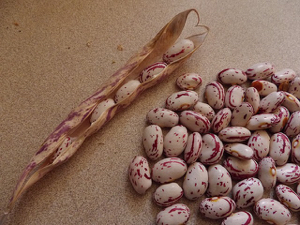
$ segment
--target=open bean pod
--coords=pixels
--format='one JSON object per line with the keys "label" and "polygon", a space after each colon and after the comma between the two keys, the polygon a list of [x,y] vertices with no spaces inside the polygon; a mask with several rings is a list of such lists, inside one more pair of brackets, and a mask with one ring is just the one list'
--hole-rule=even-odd
{"label": "open bean pod", "polygon": [[[68,115],[66,119],[56,128],[44,142],[25,168],[16,186],[6,212],[7,213],[12,209],[15,203],[26,190],[40,179],[47,173],[70,158],[82,144],[86,138],[99,130],[108,122],[113,118],[115,114],[121,111],[128,106],[145,90],[159,83],[187,60],[202,44],[210,29],[204,25],[199,25],[200,19],[198,12],[194,9],[190,9],[177,15],[160,30],[158,34],[122,67],[111,76],[105,85],[84,101]],[[166,67],[154,77],[137,85],[134,90],[125,97],[105,109],[98,118],[91,123],[90,118],[93,112],[99,104],[107,99],[113,99],[120,88],[129,81],[138,80],[140,74],[145,68],[163,60],[163,54],[174,45],[181,34],[186,23],[187,19],[191,12],[195,12],[198,22],[194,29],[199,29],[199,33],[186,38],[194,43],[194,49],[182,57],[166,64]],[[58,150],[63,143],[70,138],[72,141],[67,145],[57,154]]]}

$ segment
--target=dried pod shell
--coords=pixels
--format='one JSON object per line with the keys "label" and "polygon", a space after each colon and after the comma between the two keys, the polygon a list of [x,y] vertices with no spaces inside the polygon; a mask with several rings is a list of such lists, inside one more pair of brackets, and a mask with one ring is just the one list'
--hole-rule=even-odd
{"label": "dried pod shell", "polygon": [[196,73],[186,73],[184,74],[183,74],[177,78],[176,83],[179,88],[183,90],[194,90],[202,84],[202,79],[200,75]]}
{"label": "dried pod shell", "polygon": [[187,144],[188,137],[188,133],[187,128],[181,125],[177,125],[177,126],[172,127],[169,131],[165,136],[163,142],[164,152],[167,157],[171,157],[178,156],[183,152]]}
{"label": "dried pod shell", "polygon": [[182,91],[171,94],[166,100],[165,108],[175,111],[182,111],[188,109],[192,107],[197,103],[198,99],[199,98],[197,93],[196,92],[187,90],[188,91]]}
{"label": "dried pod shell", "polygon": [[199,162],[195,162],[188,167],[183,183],[184,196],[188,199],[191,200],[195,200],[202,196],[206,191],[208,186],[208,173],[205,166]]}
{"label": "dried pod shell", "polygon": [[131,162],[129,166],[128,171],[129,179],[132,185],[136,192],[140,194],[145,194],[146,190],[150,188],[152,184],[152,182],[150,174],[150,170],[149,165],[147,159],[141,156],[135,156]]}
{"label": "dried pod shell", "polygon": [[246,82],[247,81],[247,77],[244,71],[240,69],[232,68],[228,68],[219,72],[217,76],[218,81],[219,81],[224,84],[229,84],[233,85],[238,84],[242,84]]}
{"label": "dried pod shell", "polygon": [[217,133],[228,126],[231,120],[232,114],[230,109],[228,108],[223,108],[216,114],[211,123],[211,130],[215,133]]}
{"label": "dried pod shell", "polygon": [[208,83],[205,89],[205,98],[206,98],[208,103],[211,107],[215,109],[219,109],[223,108],[225,101],[225,92],[224,88],[222,84],[216,81],[211,81],[213,82]]}
{"label": "dried pod shell", "polygon": [[300,198],[294,191],[294,190],[289,187],[281,184],[277,186],[275,190],[276,194],[277,197],[280,202],[288,208],[293,211],[296,212],[300,211]]}
{"label": "dried pod shell", "polygon": [[258,172],[258,177],[262,183],[262,184],[266,190],[269,190],[275,187],[277,177],[276,179],[276,175],[277,173],[276,170],[276,165],[274,159],[270,157],[264,157],[266,158],[262,158],[258,166],[259,167]]}
{"label": "dried pod shell", "polygon": [[175,224],[186,224],[189,219],[190,215],[190,209],[184,204],[179,203],[172,205],[164,209],[157,214],[156,221],[156,225]]}
{"label": "dried pod shell", "polygon": [[214,117],[215,116],[215,112],[214,110],[209,104],[198,101],[194,106],[193,109],[193,111],[198,112],[205,116],[206,117],[211,121]]}
{"label": "dried pod shell", "polygon": [[258,161],[262,159],[268,155],[269,151],[270,141],[270,137],[266,131],[264,130],[257,130],[251,134],[251,136],[248,141],[247,145],[252,148],[254,153],[253,158],[254,159]]}
{"label": "dried pod shell", "polygon": [[260,101],[260,97],[258,92],[256,88],[252,87],[250,87],[246,89],[245,96],[245,101],[249,102],[252,106],[255,114],[256,113],[257,113],[259,109]]}
{"label": "dried pod shell", "polygon": [[266,96],[273,92],[277,92],[277,86],[273,83],[266,80],[254,80],[251,84],[252,87],[256,88],[260,96]]}
{"label": "dried pod shell", "polygon": [[274,66],[270,63],[267,62],[263,63],[259,63],[255,64],[248,68],[245,72],[247,76],[248,79],[251,80],[262,79],[266,79],[272,76],[274,72]]}
{"label": "dried pod shell", "polygon": [[239,126],[243,127],[246,126],[247,123],[251,117],[252,116],[254,115],[254,110],[252,106],[249,102],[242,102],[239,106],[235,107],[232,112],[231,125],[232,126]]}
{"label": "dried pod shell", "polygon": [[219,162],[221,159],[223,155],[224,151],[223,143],[222,142],[217,135],[210,133],[209,133],[202,136],[202,150],[199,157],[199,161],[204,164],[207,165],[211,165]]}
{"label": "dried pod shell", "polygon": [[243,102],[244,98],[245,92],[244,88],[238,85],[233,85],[226,91],[225,98],[225,106],[231,109],[233,109],[238,106]]}
{"label": "dried pod shell", "polygon": [[142,139],[145,152],[149,159],[154,160],[158,159],[162,155],[163,151],[163,134],[161,128],[157,125],[149,125],[151,126],[147,126],[144,130]]}
{"label": "dried pod shell", "polygon": [[164,184],[159,186],[155,191],[153,195],[154,202],[158,205],[163,207],[167,207],[179,201],[183,195],[183,191],[182,189],[178,184],[173,182],[173,183]]}
{"label": "dried pod shell", "polygon": [[161,128],[166,127],[172,127],[177,125],[179,121],[179,117],[178,114],[170,110],[163,108],[154,108],[148,112],[146,117],[149,123],[157,125],[161,127]]}

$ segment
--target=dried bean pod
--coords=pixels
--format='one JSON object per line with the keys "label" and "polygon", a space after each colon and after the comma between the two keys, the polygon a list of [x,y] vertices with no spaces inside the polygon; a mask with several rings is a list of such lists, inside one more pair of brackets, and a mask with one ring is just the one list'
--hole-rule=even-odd
{"label": "dried bean pod", "polygon": [[214,110],[209,104],[201,102],[198,101],[194,106],[192,110],[196,112],[198,112],[205,116],[206,117],[211,121],[214,117],[215,116],[215,112]]}
{"label": "dried bean pod", "polygon": [[225,152],[231,155],[240,159],[252,159],[253,157],[254,152],[252,148],[247,145],[240,143],[232,143],[228,144],[225,144],[224,147]]}
{"label": "dried bean pod", "polygon": [[291,144],[289,139],[284,133],[278,132],[280,133],[276,133],[271,136],[270,143],[269,156],[273,158],[276,164],[276,165],[281,166],[287,163],[288,160],[290,155],[291,149]]}
{"label": "dried bean pod", "polygon": [[293,81],[292,80],[288,89],[288,92],[294,95],[295,97],[300,98],[300,77],[295,77]]}
{"label": "dried bean pod", "polygon": [[277,176],[276,178],[277,171],[275,162],[273,158],[269,157],[264,157],[266,158],[262,158],[260,162],[259,161],[258,177],[262,183],[262,184],[266,190],[270,190],[271,188],[275,187]]}
{"label": "dried bean pod", "polygon": [[177,125],[179,121],[179,115],[174,112],[170,110],[163,108],[154,108],[148,112],[146,117],[149,123],[160,126],[161,127],[172,127]]}
{"label": "dried bean pod", "polygon": [[286,163],[285,165],[277,167],[277,178],[278,182],[288,185],[298,183],[300,180],[300,168],[298,165],[291,163]]}
{"label": "dried bean pod", "polygon": [[246,160],[242,160],[235,157],[229,156],[224,160],[223,165],[227,170],[230,174],[233,179],[238,179],[238,180],[252,177],[256,175],[258,171],[258,165],[256,161],[252,159]]}
{"label": "dried bean pod", "polygon": [[155,191],[153,195],[154,202],[159,206],[166,207],[172,205],[180,200],[183,195],[183,191],[181,187],[176,183],[173,182],[173,183],[164,184],[159,186]]}
{"label": "dried bean pod", "polygon": [[260,180],[256,178],[252,177],[251,178],[245,179],[235,184],[232,190],[233,194],[233,198],[236,203],[237,208],[246,208],[252,205],[263,197],[264,189],[262,184]]}
{"label": "dried bean pod", "polygon": [[231,120],[232,114],[230,109],[228,108],[223,108],[216,114],[211,123],[211,130],[215,133],[217,133],[228,126]]}
{"label": "dried bean pod", "polygon": [[247,80],[247,76],[244,71],[240,70],[242,69],[231,68],[227,68],[219,72],[217,76],[218,81],[224,84],[232,84],[230,85],[242,84],[246,82]]}
{"label": "dried bean pod", "polygon": [[179,88],[183,90],[194,90],[199,87],[202,83],[202,79],[200,75],[195,73],[187,73],[183,74],[177,78],[176,83]]}
{"label": "dried bean pod", "polygon": [[297,112],[292,113],[288,120],[286,125],[283,131],[289,138],[293,138],[294,137],[298,134],[300,133],[300,111],[295,111]]}
{"label": "dried bean pod", "polygon": [[230,143],[238,142],[242,142],[248,140],[251,135],[251,133],[247,128],[241,127],[226,127],[220,131],[218,135],[221,140],[225,142],[232,142]]}
{"label": "dried bean pod", "polygon": [[136,192],[140,194],[145,194],[146,190],[150,188],[152,184],[152,182],[150,174],[150,170],[149,165],[147,159],[141,156],[135,156],[131,162],[129,166],[128,171],[129,179],[132,185]]}
{"label": "dried bean pod", "polygon": [[289,110],[285,107],[284,106],[280,106],[272,113],[278,116],[280,120],[277,124],[273,125],[269,130],[270,131],[273,133],[281,132],[284,128],[289,118],[290,114]]}
{"label": "dried bean pod", "polygon": [[223,166],[219,164],[217,164],[209,166],[208,171],[208,185],[207,192],[206,192],[209,197],[224,196],[228,195],[232,189],[232,182],[231,177],[229,173]]}
{"label": "dried bean pod", "polygon": [[254,221],[253,217],[251,213],[246,211],[238,211],[240,212],[232,213],[230,216],[223,220],[221,225],[229,225],[238,224],[249,225],[253,225]]}
{"label": "dried bean pod", "polygon": [[254,132],[253,132],[251,136],[248,141],[247,145],[252,148],[254,153],[253,158],[254,159],[257,161],[258,161],[262,159],[268,155],[269,151],[270,141],[270,137],[266,131],[264,130],[258,130]]}
{"label": "dried bean pod", "polygon": [[255,80],[251,83],[251,87],[252,87],[256,88],[260,96],[266,96],[273,92],[277,92],[277,86],[273,83],[266,80]]}
{"label": "dried bean pod", "polygon": [[225,92],[224,88],[222,84],[216,81],[211,81],[213,82],[208,83],[205,89],[205,98],[206,98],[208,103],[212,108],[216,109],[220,109],[224,107],[225,97]]}
{"label": "dried bean pod", "polygon": [[199,98],[197,93],[196,92],[187,90],[188,91],[182,91],[171,94],[166,100],[165,108],[175,111],[182,111],[188,109],[192,107],[197,103],[198,99]]}
{"label": "dried bean pod", "polygon": [[243,127],[246,126],[247,123],[251,117],[252,116],[254,115],[254,110],[252,106],[249,102],[242,102],[239,106],[235,107],[232,112],[231,125],[234,126],[239,126]]}
{"label": "dried bean pod", "polygon": [[194,45],[193,41],[192,41],[188,39],[183,39],[177,42],[166,51],[163,56],[163,60],[167,63],[175,62],[186,56],[188,54],[193,51],[195,46]]}
{"label": "dried bean pod", "polygon": [[188,110],[184,110],[180,115],[180,121],[182,125],[186,126],[189,130],[193,132],[197,132],[202,133],[200,134],[207,133],[209,130],[211,125],[209,120],[204,116],[201,114],[194,111]]}
{"label": "dried bean pod", "polygon": [[[186,38],[192,41],[195,46],[193,50],[175,63],[171,63],[159,74],[155,78],[148,82],[141,83],[135,90],[135,91],[118,103],[103,112],[98,120],[90,125],[89,119],[94,110],[100,102],[108,98],[113,98],[115,94],[123,84],[131,80],[137,79],[141,71],[148,66],[156,62],[175,42],[181,34],[190,13],[194,12],[199,22],[199,16],[196,10],[191,9],[180,13],[173,18],[170,22],[166,24],[156,36],[135,55],[121,68],[117,72],[112,75],[106,85],[98,90],[91,96],[85,100],[69,114],[67,118],[58,125],[58,126],[43,143],[40,148],[32,158],[23,171],[18,182],[8,205],[7,212],[11,211],[15,203],[25,191],[51,170],[65,162],[72,157],[87,138],[99,130],[113,118],[118,112],[122,111],[132,103],[136,98],[140,96],[143,91],[159,83],[177,68],[183,64],[202,44],[208,32],[208,27],[199,24],[195,27],[202,28],[202,32]],[[66,137],[73,135],[74,140],[68,148],[52,162],[50,160],[56,150],[62,143]]]}
{"label": "dried bean pod", "polygon": [[236,207],[236,205],[234,201],[231,198],[224,196],[220,197],[215,197],[207,198],[201,201],[199,209],[201,214],[202,214],[206,217],[212,219],[217,219],[224,218],[232,214]]}
{"label": "dried bean pod", "polygon": [[191,200],[195,200],[202,196],[206,191],[208,186],[208,173],[204,165],[199,162],[195,162],[188,167],[183,183],[184,196],[188,199]]}
{"label": "dried bean pod", "polygon": [[190,209],[184,204],[177,203],[164,209],[157,214],[156,221],[156,225],[174,224],[175,225],[186,224],[189,219],[190,215]]}
{"label": "dried bean pod", "polygon": [[259,109],[260,101],[260,97],[258,92],[256,88],[252,87],[250,87],[246,89],[245,96],[245,101],[249,102],[252,106],[254,110],[254,113],[257,113]]}
{"label": "dried bean pod", "polygon": [[151,126],[147,126],[144,130],[143,135],[142,141],[143,139],[143,144],[145,152],[149,159],[154,160],[158,159],[162,155],[163,151],[163,135],[162,131],[160,127],[156,125],[149,125]]}
{"label": "dried bean pod", "polygon": [[202,139],[201,135],[197,132],[192,132],[194,133],[190,134],[188,138],[186,147],[184,151],[184,159],[188,165],[189,164],[194,163],[199,158],[202,148]]}
{"label": "dried bean pod", "polygon": [[177,126],[172,127],[170,131],[166,134],[163,141],[163,145],[164,149],[163,150],[166,156],[169,157],[179,156],[184,150],[187,144],[188,137],[188,133],[187,128],[181,125],[177,125]]}
{"label": "dried bean pod", "polygon": [[163,62],[157,62],[153,64],[144,69],[140,74],[139,81],[142,83],[153,79],[161,73],[167,66],[167,64]]}
{"label": "dried bean pod", "polygon": [[267,62],[263,63],[259,63],[255,64],[248,68],[245,72],[247,76],[248,79],[251,80],[262,79],[266,79],[272,76],[274,72],[274,66],[270,63]]}
{"label": "dried bean pod", "polygon": [[291,214],[289,210],[278,201],[273,199],[268,198],[264,198],[255,203],[254,210],[255,214],[261,219],[271,224],[280,225],[286,225],[291,219]]}
{"label": "dried bean pod", "polygon": [[284,82],[289,82],[293,80],[296,76],[296,72],[294,70],[290,69],[284,69],[282,70],[281,70],[277,72],[276,72],[271,76],[271,80],[274,84],[278,85]]}
{"label": "dried bean pod", "polygon": [[231,109],[233,109],[238,106],[243,102],[245,94],[245,89],[238,85],[233,85],[226,91],[225,98],[225,106]]}
{"label": "dried bean pod", "polygon": [[264,129],[268,129],[277,124],[280,122],[280,117],[274,114],[266,113],[264,114],[258,114],[251,117],[248,121],[246,125],[246,128],[252,131],[254,131]]}
{"label": "dried bean pod", "polygon": [[222,142],[217,135],[210,133],[209,133],[202,136],[202,150],[199,157],[199,161],[205,165],[211,165],[219,162],[221,159],[223,155],[224,151],[223,143]]}
{"label": "dried bean pod", "polygon": [[282,104],[284,106],[292,113],[296,111],[300,111],[300,101],[293,95],[287,92],[284,92],[285,96],[284,100]]}
{"label": "dried bean pod", "polygon": [[276,194],[277,197],[280,202],[292,211],[296,212],[300,211],[300,198],[294,191],[294,190],[289,187],[281,184],[277,186],[275,190]]}
{"label": "dried bean pod", "polygon": [[271,113],[277,109],[283,102],[285,98],[285,96],[283,92],[279,91],[280,92],[273,92],[268,95],[262,99],[261,99],[259,107],[259,112],[262,113]]}
{"label": "dried bean pod", "polygon": [[293,138],[291,146],[292,146],[291,158],[292,162],[297,163],[295,164],[300,165],[300,134],[299,134]]}

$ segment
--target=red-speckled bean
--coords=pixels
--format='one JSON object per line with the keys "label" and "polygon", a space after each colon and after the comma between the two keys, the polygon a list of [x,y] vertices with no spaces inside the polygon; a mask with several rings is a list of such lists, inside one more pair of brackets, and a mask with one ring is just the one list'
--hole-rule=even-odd
{"label": "red-speckled bean", "polygon": [[156,125],[149,125],[151,126],[147,126],[144,130],[143,135],[142,141],[143,139],[143,144],[145,152],[149,159],[154,160],[158,159],[162,155],[163,151],[163,136],[162,131],[160,127]]}
{"label": "red-speckled bean", "polygon": [[251,159],[247,160],[242,160],[235,157],[229,156],[224,160],[223,165],[227,170],[230,174],[233,179],[238,179],[236,180],[244,179],[252,177],[256,175],[258,171],[258,164],[255,160]]}
{"label": "red-speckled bean", "polygon": [[295,137],[296,135],[300,133],[300,111],[295,111],[297,112],[292,113],[288,120],[286,125],[283,131],[289,138]]}
{"label": "red-speckled bean", "polygon": [[162,183],[166,183],[171,182],[182,177],[186,173],[187,169],[187,166],[185,162],[181,159],[176,157],[171,157],[173,158],[166,158],[159,161],[155,163],[153,167],[151,172],[152,174],[152,178],[155,182]]}
{"label": "red-speckled bean", "polygon": [[257,113],[259,109],[260,101],[260,97],[258,92],[256,88],[252,87],[250,87],[246,89],[245,96],[245,101],[250,103],[252,106],[255,114],[256,113]]}
{"label": "red-speckled bean", "polygon": [[220,197],[215,197],[207,198],[201,201],[199,209],[201,213],[202,214],[206,217],[212,219],[217,219],[224,218],[232,214],[236,207],[236,205],[234,201],[231,198],[224,196]]}
{"label": "red-speckled bean", "polygon": [[251,135],[251,133],[247,128],[243,127],[226,127],[220,131],[218,135],[221,140],[225,142],[232,142],[230,143],[237,142],[242,142],[248,140]]}
{"label": "red-speckled bean", "polygon": [[113,106],[114,104],[115,106],[115,103],[113,99],[109,98],[105,100],[101,102],[100,102],[93,112],[90,118],[90,123],[92,123],[96,121],[102,114],[105,111],[109,108]]}
{"label": "red-speckled bean", "polygon": [[198,112],[205,116],[206,117],[211,121],[214,117],[215,116],[215,112],[214,110],[209,104],[201,102],[198,101],[194,107],[193,106],[193,111]]}
{"label": "red-speckled bean", "polygon": [[270,141],[270,137],[266,131],[264,130],[258,130],[254,132],[253,132],[251,136],[248,141],[247,145],[252,148],[254,153],[252,158],[258,161],[262,159],[268,155],[269,151]]}
{"label": "red-speckled bean", "polygon": [[179,116],[174,112],[170,110],[163,108],[154,108],[148,112],[146,117],[149,123],[157,125],[163,128],[164,127],[172,127],[177,125],[179,121]]}
{"label": "red-speckled bean", "polygon": [[263,197],[264,189],[262,184],[260,180],[256,178],[252,177],[251,178],[245,179],[235,184],[232,190],[233,192],[233,198],[236,203],[237,208],[246,208],[252,205]]}
{"label": "red-speckled bean", "polygon": [[186,110],[180,113],[180,120],[181,124],[188,128],[190,131],[194,132],[198,132],[202,134],[206,133],[209,131],[211,124],[209,120],[203,115],[197,112],[190,110]]}
{"label": "red-speckled bean", "polygon": [[292,80],[288,89],[288,92],[294,95],[295,97],[300,98],[300,77],[295,77],[293,81]]}
{"label": "red-speckled bean", "polygon": [[275,190],[276,194],[277,197],[280,202],[287,207],[292,211],[296,212],[300,211],[300,198],[294,191],[294,190],[289,187],[281,184],[277,186]]}
{"label": "red-speckled bean", "polygon": [[281,132],[285,126],[289,118],[290,114],[289,110],[285,107],[284,106],[280,106],[272,113],[278,116],[280,120],[276,125],[274,125],[269,129],[272,133]]}
{"label": "red-speckled bean", "polygon": [[168,63],[174,62],[184,57],[192,51],[194,50],[194,44],[191,40],[187,39],[183,39],[179,41],[178,41],[163,54],[163,59],[166,63],[170,64]]}
{"label": "red-speckled bean", "polygon": [[159,74],[166,68],[167,64],[163,62],[158,62],[149,66],[143,70],[140,74],[140,75],[139,79],[141,83],[151,80],[157,76]]}
{"label": "red-speckled bean", "polygon": [[262,113],[271,113],[277,109],[283,102],[285,98],[285,96],[284,92],[280,91],[278,92],[273,92],[268,95],[265,97],[261,99],[259,107],[259,112]]}
{"label": "red-speckled bean", "polygon": [[257,216],[271,224],[280,225],[286,225],[291,219],[291,214],[289,210],[278,201],[270,198],[264,198],[255,203],[254,210],[254,211]]}
{"label": "red-speckled bean", "polygon": [[252,116],[254,115],[254,110],[252,105],[248,102],[242,102],[239,106],[235,107],[232,112],[231,125],[232,126],[240,126],[242,127],[246,126],[247,123],[251,117]]}
{"label": "red-speckled bean", "polygon": [[224,147],[222,142],[217,135],[210,133],[209,133],[202,136],[202,149],[201,153],[199,157],[199,161],[203,163],[205,165],[211,165],[219,162],[221,159],[223,155],[224,151]]}
{"label": "red-speckled bean", "polygon": [[202,84],[202,79],[200,75],[196,73],[186,73],[184,74],[183,74],[177,78],[176,83],[179,88],[183,90],[194,90]]}
{"label": "red-speckled bean", "polygon": [[296,164],[300,165],[300,134],[297,135],[297,136],[292,139],[292,143],[291,144],[292,148],[291,157],[292,162],[296,163]]}
{"label": "red-speckled bean", "polygon": [[300,101],[293,95],[287,92],[283,92],[285,96],[284,100],[282,104],[284,106],[288,109],[291,113],[296,111],[300,111]]}
{"label": "red-speckled bean", "polygon": [[247,80],[247,76],[244,71],[240,70],[242,69],[232,68],[228,68],[219,72],[217,76],[218,81],[224,84],[229,84],[233,85],[238,84],[242,84],[246,82]]}
{"label": "red-speckled bean", "polygon": [[150,174],[150,170],[149,165],[147,159],[141,156],[135,156],[131,162],[129,166],[128,171],[129,179],[132,185],[136,192],[140,194],[145,194],[146,190],[150,188],[152,184],[152,182]]}
{"label": "red-speckled bean", "polygon": [[190,108],[194,106],[197,102],[199,97],[197,93],[196,92],[187,90],[188,91],[182,91],[171,94],[166,100],[165,108],[175,111],[182,111]]}
{"label": "red-speckled bean", "polygon": [[168,224],[177,225],[186,224],[189,219],[190,215],[190,210],[187,205],[178,203],[164,209],[157,214],[156,221],[156,225],[164,225]]}
{"label": "red-speckled bean", "polygon": [[221,225],[235,225],[233,224],[242,225],[253,225],[254,221],[253,217],[251,213],[246,211],[238,211],[240,212],[232,213],[230,216],[223,220]]}
{"label": "red-speckled bean", "polygon": [[199,162],[195,162],[188,167],[183,183],[184,196],[188,199],[191,200],[195,200],[199,198],[206,192],[208,185],[208,173],[205,166]]}
{"label": "red-speckled bean", "polygon": [[120,87],[116,93],[115,97],[115,101],[116,103],[120,102],[124,99],[130,95],[139,87],[141,83],[137,80],[130,80],[122,86]]}
{"label": "red-speckled bean", "polygon": [[300,168],[298,165],[291,163],[286,163],[285,165],[277,167],[277,178],[278,182],[288,185],[292,184],[297,183],[300,181]]}
{"label": "red-speckled bean", "polygon": [[244,88],[238,85],[233,85],[226,91],[225,98],[225,106],[231,109],[233,109],[238,106],[243,102],[245,94],[245,92]]}
{"label": "red-speckled bean", "polygon": [[228,126],[231,120],[232,114],[230,109],[228,108],[223,108],[216,114],[211,123],[211,130],[215,133],[217,133]]}
{"label": "red-speckled bean", "polygon": [[208,183],[208,188],[206,193],[209,197],[224,196],[228,195],[232,189],[232,182],[231,177],[229,173],[222,165],[218,164],[215,164],[208,167],[208,178],[209,176]]}
{"label": "red-speckled bean", "polygon": [[186,147],[184,151],[184,159],[187,164],[190,164],[196,162],[200,155],[202,148],[202,139],[201,135],[197,132],[192,132],[194,133],[190,134],[188,138]]}
{"label": "red-speckled bean", "polygon": [[279,132],[272,135],[270,141],[270,145],[269,156],[273,158],[276,164],[276,165],[281,166],[287,163],[288,160],[290,155],[291,149],[291,144],[289,138],[283,133]]}
{"label": "red-speckled bean", "polygon": [[229,143],[224,145],[224,150],[229,154],[240,159],[252,159],[253,157],[254,152],[252,148],[245,144],[239,143]]}
{"label": "red-speckled bean", "polygon": [[268,129],[274,126],[280,122],[280,118],[277,115],[269,113],[265,113],[263,114],[258,114],[251,117],[248,121],[246,125],[246,128],[252,131],[254,131],[264,129]]}
{"label": "red-speckled bean", "polygon": [[269,95],[270,93],[278,91],[277,90],[277,86],[275,84],[265,80],[254,80],[251,84],[251,86],[256,88],[259,93],[259,95],[264,97],[265,96]]}
{"label": "red-speckled bean", "polygon": [[266,158],[262,158],[258,166],[259,167],[258,172],[258,177],[262,183],[265,189],[268,190],[272,189],[275,186],[277,178],[276,176],[277,172],[275,161],[270,157],[264,157]]}
{"label": "red-speckled bean", "polygon": [[276,72],[271,76],[271,80],[274,84],[278,85],[284,82],[289,82],[293,80],[296,76],[296,72],[294,70],[290,69],[284,69],[282,70],[281,70],[277,72]]}
{"label": "red-speckled bean", "polygon": [[216,81],[215,81],[208,83],[205,89],[205,98],[206,98],[208,103],[212,108],[216,109],[220,109],[224,107],[225,97],[225,92],[224,88],[222,84]]}
{"label": "red-speckled bean", "polygon": [[177,126],[172,127],[169,131],[165,136],[163,141],[163,145],[164,149],[163,150],[166,156],[169,157],[179,156],[184,150],[187,144],[188,137],[188,133],[187,128],[181,125],[177,125]]}
{"label": "red-speckled bean", "polygon": [[273,75],[274,71],[274,66],[270,63],[267,62],[263,63],[259,63],[255,64],[248,68],[245,72],[249,80],[264,79],[265,79]]}
{"label": "red-speckled bean", "polygon": [[183,195],[183,191],[182,189],[178,184],[173,182],[174,183],[164,184],[159,186],[155,191],[153,195],[153,199],[156,204],[163,207],[167,207],[179,201]]}

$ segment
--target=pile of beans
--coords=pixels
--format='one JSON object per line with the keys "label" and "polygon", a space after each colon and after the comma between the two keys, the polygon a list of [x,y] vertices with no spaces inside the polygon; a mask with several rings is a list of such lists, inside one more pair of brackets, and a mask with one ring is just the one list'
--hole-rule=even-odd
{"label": "pile of beans", "polygon": [[[178,202],[183,197],[193,201],[198,199],[205,194],[205,198],[200,202],[199,209],[202,215],[211,219],[223,219],[222,224],[254,224],[254,219],[250,212],[246,210],[253,206],[253,212],[261,219],[273,224],[283,225],[288,224],[291,219],[291,211],[300,212],[300,101],[300,79],[292,69],[286,69],[276,72],[272,63],[257,63],[244,71],[236,68],[225,69],[218,73],[217,80],[207,84],[205,88],[205,96],[206,102],[200,102],[198,94],[195,90],[202,84],[201,76],[195,73],[186,73],[177,78],[177,86],[182,90],[170,95],[166,100],[164,108],[155,108],[149,111],[147,115],[148,126],[144,129],[143,138],[143,144],[146,156],[135,156],[129,166],[128,174],[133,187],[139,194],[144,194],[151,186],[153,181],[159,184],[153,195],[153,199],[156,204],[164,209],[157,214],[156,224],[185,224],[189,220],[190,212],[188,205]],[[263,198],[264,191],[274,190],[277,200],[271,198]],[[182,186],[175,182],[184,176]],[[154,164],[150,170],[148,160]]]}

